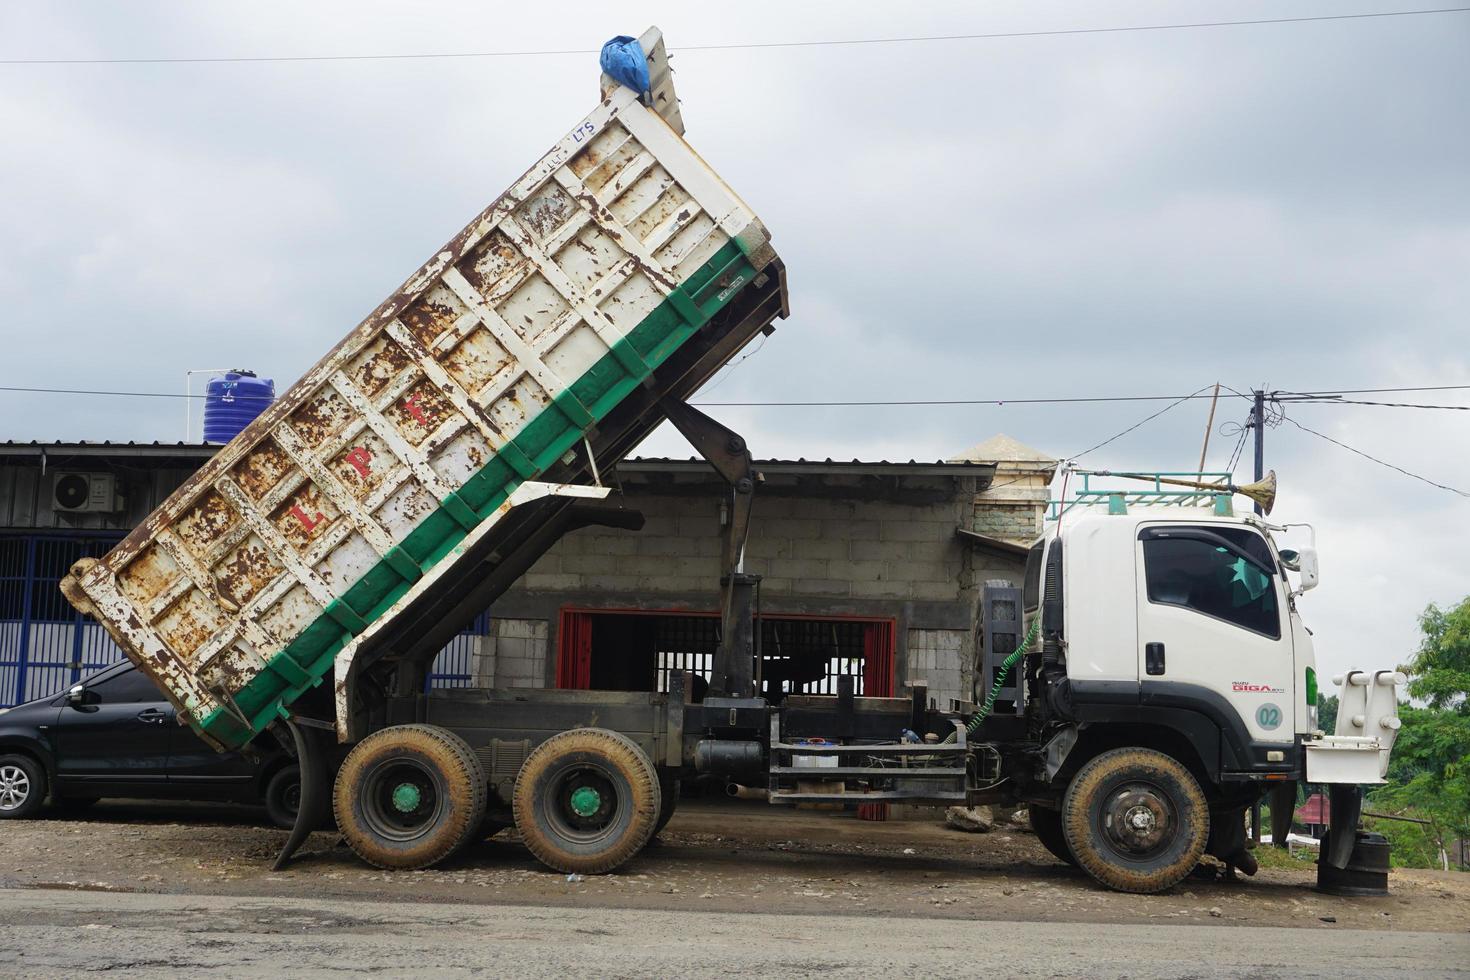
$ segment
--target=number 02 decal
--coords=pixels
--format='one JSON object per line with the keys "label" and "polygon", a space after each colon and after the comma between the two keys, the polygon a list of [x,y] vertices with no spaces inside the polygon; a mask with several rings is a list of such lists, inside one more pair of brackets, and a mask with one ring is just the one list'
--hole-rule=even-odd
{"label": "number 02 decal", "polygon": [[1273,730],[1279,727],[1282,721],[1282,710],[1274,704],[1268,703],[1260,706],[1256,713],[1256,719],[1260,727],[1267,730]]}

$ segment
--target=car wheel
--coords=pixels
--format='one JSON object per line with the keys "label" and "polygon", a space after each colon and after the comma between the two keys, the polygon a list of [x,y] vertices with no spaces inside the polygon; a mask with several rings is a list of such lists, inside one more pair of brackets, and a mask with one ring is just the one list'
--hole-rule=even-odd
{"label": "car wheel", "polygon": [[462,738],[438,726],[411,724],[381,729],[357,744],[348,754],[335,780],[334,810],[339,828],[352,850],[369,863],[381,868],[413,870],[430,867],[462,846],[481,825],[487,798],[485,776],[478,758]]}
{"label": "car wheel", "polygon": [[264,796],[264,803],[270,820],[279,827],[286,829],[293,829],[295,823],[301,796],[301,786],[298,766],[290,765],[284,767],[275,773],[268,782]]}
{"label": "car wheel", "polygon": [[557,871],[598,875],[613,870],[638,853],[652,836],[660,808],[659,780],[654,765],[638,745],[621,734],[601,729],[576,729],[554,735],[531,752],[517,777],[513,802],[517,828],[528,849],[545,865]]}
{"label": "car wheel", "polygon": [[1075,867],[1079,863],[1067,844],[1062,823],[1062,817],[1059,811],[1032,803],[1028,808],[1028,817],[1031,828],[1040,843],[1055,857],[1067,864]]}
{"label": "car wheel", "polygon": [[1143,894],[1159,892],[1173,886],[1191,872],[1204,852],[1210,825],[1207,802],[1196,780],[1185,766],[1159,751],[1124,747],[1107,752],[1090,761],[1073,780],[1065,795],[1061,815],[1066,841],[1078,864],[1100,883],[1120,891]]}
{"label": "car wheel", "polygon": [[13,754],[0,756],[0,819],[25,819],[34,816],[43,804],[47,790],[46,773],[36,761],[27,756]]}

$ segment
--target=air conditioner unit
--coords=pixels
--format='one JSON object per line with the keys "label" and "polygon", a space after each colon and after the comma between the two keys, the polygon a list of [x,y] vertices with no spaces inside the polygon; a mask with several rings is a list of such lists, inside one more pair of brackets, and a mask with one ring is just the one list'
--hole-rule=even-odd
{"label": "air conditioner unit", "polygon": [[54,477],[52,485],[52,506],[55,511],[72,512],[116,512],[123,509],[124,502],[118,493],[115,476],[111,473],[57,472]]}

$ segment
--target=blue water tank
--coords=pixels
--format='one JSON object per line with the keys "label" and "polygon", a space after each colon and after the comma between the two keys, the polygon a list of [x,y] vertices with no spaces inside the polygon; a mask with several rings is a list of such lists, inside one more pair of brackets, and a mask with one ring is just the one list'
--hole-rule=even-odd
{"label": "blue water tank", "polygon": [[210,379],[206,386],[203,428],[204,442],[225,444],[231,440],[270,405],[276,395],[272,379],[258,378],[253,371],[231,370],[223,376]]}

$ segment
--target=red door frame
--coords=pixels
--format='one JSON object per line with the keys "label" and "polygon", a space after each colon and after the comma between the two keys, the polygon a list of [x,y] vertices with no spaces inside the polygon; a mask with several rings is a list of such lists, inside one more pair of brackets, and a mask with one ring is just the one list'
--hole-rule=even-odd
{"label": "red door frame", "polygon": [[[717,618],[718,612],[683,609],[598,608],[594,607],[565,606],[559,611],[557,645],[556,687],[567,689],[590,689],[591,665],[592,615],[636,615]],[[761,618],[864,623],[870,628],[864,630],[864,696],[889,697],[893,695],[895,675],[894,652],[896,648],[897,622],[894,618],[836,615],[770,613]]]}
{"label": "red door frame", "polygon": [[556,665],[556,687],[563,689],[590,689],[592,624],[590,611],[565,609],[560,611],[558,633],[558,653]]}

